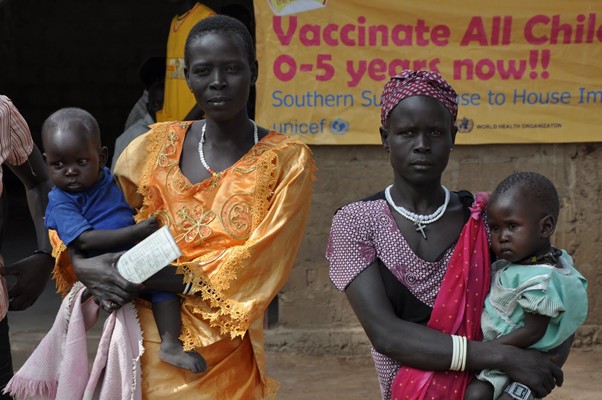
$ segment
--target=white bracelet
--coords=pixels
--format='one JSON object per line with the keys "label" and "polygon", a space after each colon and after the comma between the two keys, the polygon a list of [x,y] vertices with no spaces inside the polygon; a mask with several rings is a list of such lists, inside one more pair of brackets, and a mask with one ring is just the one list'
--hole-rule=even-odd
{"label": "white bracelet", "polygon": [[467,354],[467,338],[464,336],[461,337],[462,341],[462,347],[460,371],[465,371],[466,366]]}
{"label": "white bracelet", "polygon": [[458,351],[459,353],[458,344],[458,337],[455,335],[451,335],[452,343],[452,359],[451,361],[450,368],[448,368],[452,371],[456,371],[457,369]]}
{"label": "white bracelet", "polygon": [[187,295],[189,294],[192,287],[192,283],[190,282],[188,283],[187,283],[183,290],[182,294]]}
{"label": "white bracelet", "polygon": [[451,364],[449,369],[452,371],[464,371],[466,366],[467,350],[467,340],[465,336],[451,335],[452,341],[452,359]]}

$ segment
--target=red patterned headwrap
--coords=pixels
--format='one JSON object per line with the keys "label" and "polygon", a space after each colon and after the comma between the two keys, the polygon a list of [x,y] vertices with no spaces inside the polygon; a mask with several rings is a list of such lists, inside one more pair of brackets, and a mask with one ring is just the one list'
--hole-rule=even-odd
{"label": "red patterned headwrap", "polygon": [[408,97],[419,95],[428,96],[439,100],[449,111],[454,122],[456,121],[458,108],[457,101],[457,93],[438,72],[426,70],[412,71],[414,70],[405,70],[393,77],[385,84],[381,98],[381,124],[384,126],[390,113],[399,102]]}

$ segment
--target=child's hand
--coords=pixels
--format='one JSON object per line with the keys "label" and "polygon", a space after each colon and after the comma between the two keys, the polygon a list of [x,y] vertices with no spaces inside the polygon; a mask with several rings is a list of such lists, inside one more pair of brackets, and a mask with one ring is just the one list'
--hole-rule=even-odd
{"label": "child's hand", "polygon": [[160,228],[160,224],[156,217],[153,216],[147,219],[136,224],[137,229],[141,237],[141,238],[145,238]]}

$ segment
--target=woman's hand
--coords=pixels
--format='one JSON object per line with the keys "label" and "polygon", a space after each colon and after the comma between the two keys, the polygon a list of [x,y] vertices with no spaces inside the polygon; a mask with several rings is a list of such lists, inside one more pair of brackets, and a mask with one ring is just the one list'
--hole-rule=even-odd
{"label": "woman's hand", "polygon": [[7,277],[11,276],[15,278],[17,282],[10,286],[8,291],[10,300],[9,307],[10,310],[23,310],[34,304],[34,303],[44,290],[49,279],[54,263],[54,259],[48,255],[39,253],[40,254],[34,254],[5,267],[1,274]]}
{"label": "woman's hand", "polygon": [[105,310],[109,312],[114,311],[137,297],[141,285],[139,285],[128,281],[120,275],[115,266],[118,259],[124,253],[108,253],[94,257],[85,258],[75,252],[70,252],[70,255],[74,271],[79,281],[83,283],[91,293],[97,303]]}
{"label": "woman's hand", "polygon": [[529,387],[538,399],[546,396],[553,390],[555,386],[562,386],[563,380],[563,373],[560,367],[554,361],[554,356],[534,350],[527,350],[521,349],[511,346],[506,346],[507,367],[502,370],[507,374],[511,381],[517,381]]}

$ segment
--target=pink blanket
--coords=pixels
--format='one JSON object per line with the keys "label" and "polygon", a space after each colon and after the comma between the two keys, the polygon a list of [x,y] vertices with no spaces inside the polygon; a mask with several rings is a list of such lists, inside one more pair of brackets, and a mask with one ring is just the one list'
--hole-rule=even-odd
{"label": "pink blanket", "polygon": [[139,359],[143,351],[141,331],[134,306],[130,303],[110,315],[105,323],[95,359],[90,372],[89,367],[86,332],[97,322],[100,307],[91,299],[81,302],[84,286],[77,282],[64,300],[51,329],[29,358],[7,385],[4,392],[13,395],[17,400],[27,398],[44,399],[98,399],[102,400],[127,399],[141,400]]}
{"label": "pink blanket", "polygon": [[5,278],[2,276],[0,276],[0,322],[5,317],[8,310],[8,293]]}
{"label": "pink blanket", "polygon": [[[8,310],[8,293],[6,283],[4,276],[0,275],[0,321],[4,318]],[[2,270],[4,266],[3,257],[0,255],[0,270]]]}

